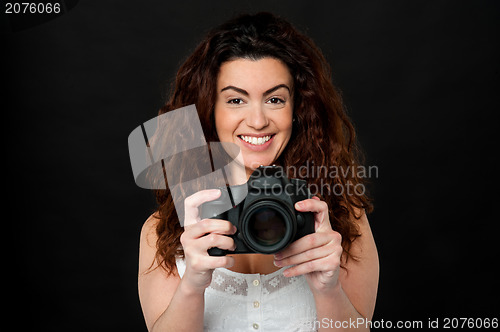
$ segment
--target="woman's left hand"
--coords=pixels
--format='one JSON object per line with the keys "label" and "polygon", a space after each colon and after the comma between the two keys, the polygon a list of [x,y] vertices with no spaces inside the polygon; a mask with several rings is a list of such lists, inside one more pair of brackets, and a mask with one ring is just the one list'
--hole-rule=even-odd
{"label": "woman's left hand", "polygon": [[283,250],[275,255],[275,265],[279,267],[294,265],[284,271],[284,276],[291,277],[305,274],[309,285],[313,293],[324,292],[332,289],[337,286],[340,266],[340,261],[343,250],[341,244],[341,235],[337,232],[333,231],[329,220],[328,205],[316,197],[310,199],[304,200],[295,204],[296,210],[302,212],[313,212],[315,220],[315,233],[310,234],[299,239]]}

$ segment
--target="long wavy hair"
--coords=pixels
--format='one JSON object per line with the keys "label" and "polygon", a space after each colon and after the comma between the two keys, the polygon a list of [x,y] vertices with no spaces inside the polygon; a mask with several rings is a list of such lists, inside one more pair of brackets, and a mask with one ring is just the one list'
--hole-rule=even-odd
{"label": "long wavy hair", "polygon": [[[341,234],[345,261],[352,256],[349,252],[351,245],[360,234],[355,220],[360,218],[363,212],[370,213],[373,207],[363,188],[365,179],[355,171],[360,164],[361,155],[356,143],[354,127],[348,117],[339,91],[333,86],[330,67],[322,53],[310,38],[297,30],[287,21],[269,13],[259,13],[252,15],[241,15],[211,30],[179,69],[169,98],[160,110],[160,114],[195,103],[207,142],[218,141],[214,116],[217,78],[222,63],[240,58],[254,60],[270,57],[279,60],[287,66],[293,78],[294,118],[292,136],[286,148],[275,163],[283,166],[286,171],[295,170],[288,176],[305,178],[310,186],[314,185],[318,188],[325,188],[326,179],[330,188],[357,188],[350,192],[346,190],[340,191],[322,190],[317,195],[328,204],[330,220],[333,229]],[[183,230],[176,214],[171,192],[167,189],[154,191],[159,209],[154,215],[158,220],[156,228],[157,238],[156,262],[170,274],[174,271],[176,256],[185,256],[179,240]],[[335,176],[330,176],[332,170],[336,170]]]}

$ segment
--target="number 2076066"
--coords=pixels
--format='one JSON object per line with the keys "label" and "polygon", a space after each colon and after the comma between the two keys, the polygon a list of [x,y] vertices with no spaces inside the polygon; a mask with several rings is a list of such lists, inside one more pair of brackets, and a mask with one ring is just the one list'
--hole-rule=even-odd
{"label": "number 2076066", "polygon": [[27,2],[19,3],[17,2],[13,3],[7,2],[5,5],[5,13],[8,14],[57,14],[61,12],[61,3],[31,3]]}

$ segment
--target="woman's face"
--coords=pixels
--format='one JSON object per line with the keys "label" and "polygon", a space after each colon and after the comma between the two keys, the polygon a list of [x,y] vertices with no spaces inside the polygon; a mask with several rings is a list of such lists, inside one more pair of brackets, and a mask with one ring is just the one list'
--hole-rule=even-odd
{"label": "woman's face", "polygon": [[217,96],[215,106],[215,120],[217,133],[221,142],[229,142],[237,144],[241,150],[248,176],[256,168],[261,165],[271,165],[280,155],[285,148],[291,136],[292,130],[293,102],[292,104],[293,79],[287,67],[281,61],[271,58],[265,58],[258,60],[239,59],[223,63],[219,72],[217,84]]}

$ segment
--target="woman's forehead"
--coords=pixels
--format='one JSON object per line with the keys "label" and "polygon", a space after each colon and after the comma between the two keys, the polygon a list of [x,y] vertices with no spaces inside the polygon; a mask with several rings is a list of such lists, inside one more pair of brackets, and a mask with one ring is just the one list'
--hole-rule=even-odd
{"label": "woman's forehead", "polygon": [[258,60],[242,59],[238,59],[223,63],[220,68],[217,83],[217,91],[219,92],[227,86],[235,86],[250,92],[264,92],[267,90],[279,85],[286,85],[290,90],[293,82],[291,74],[287,66],[277,59],[271,58],[263,58]]}

